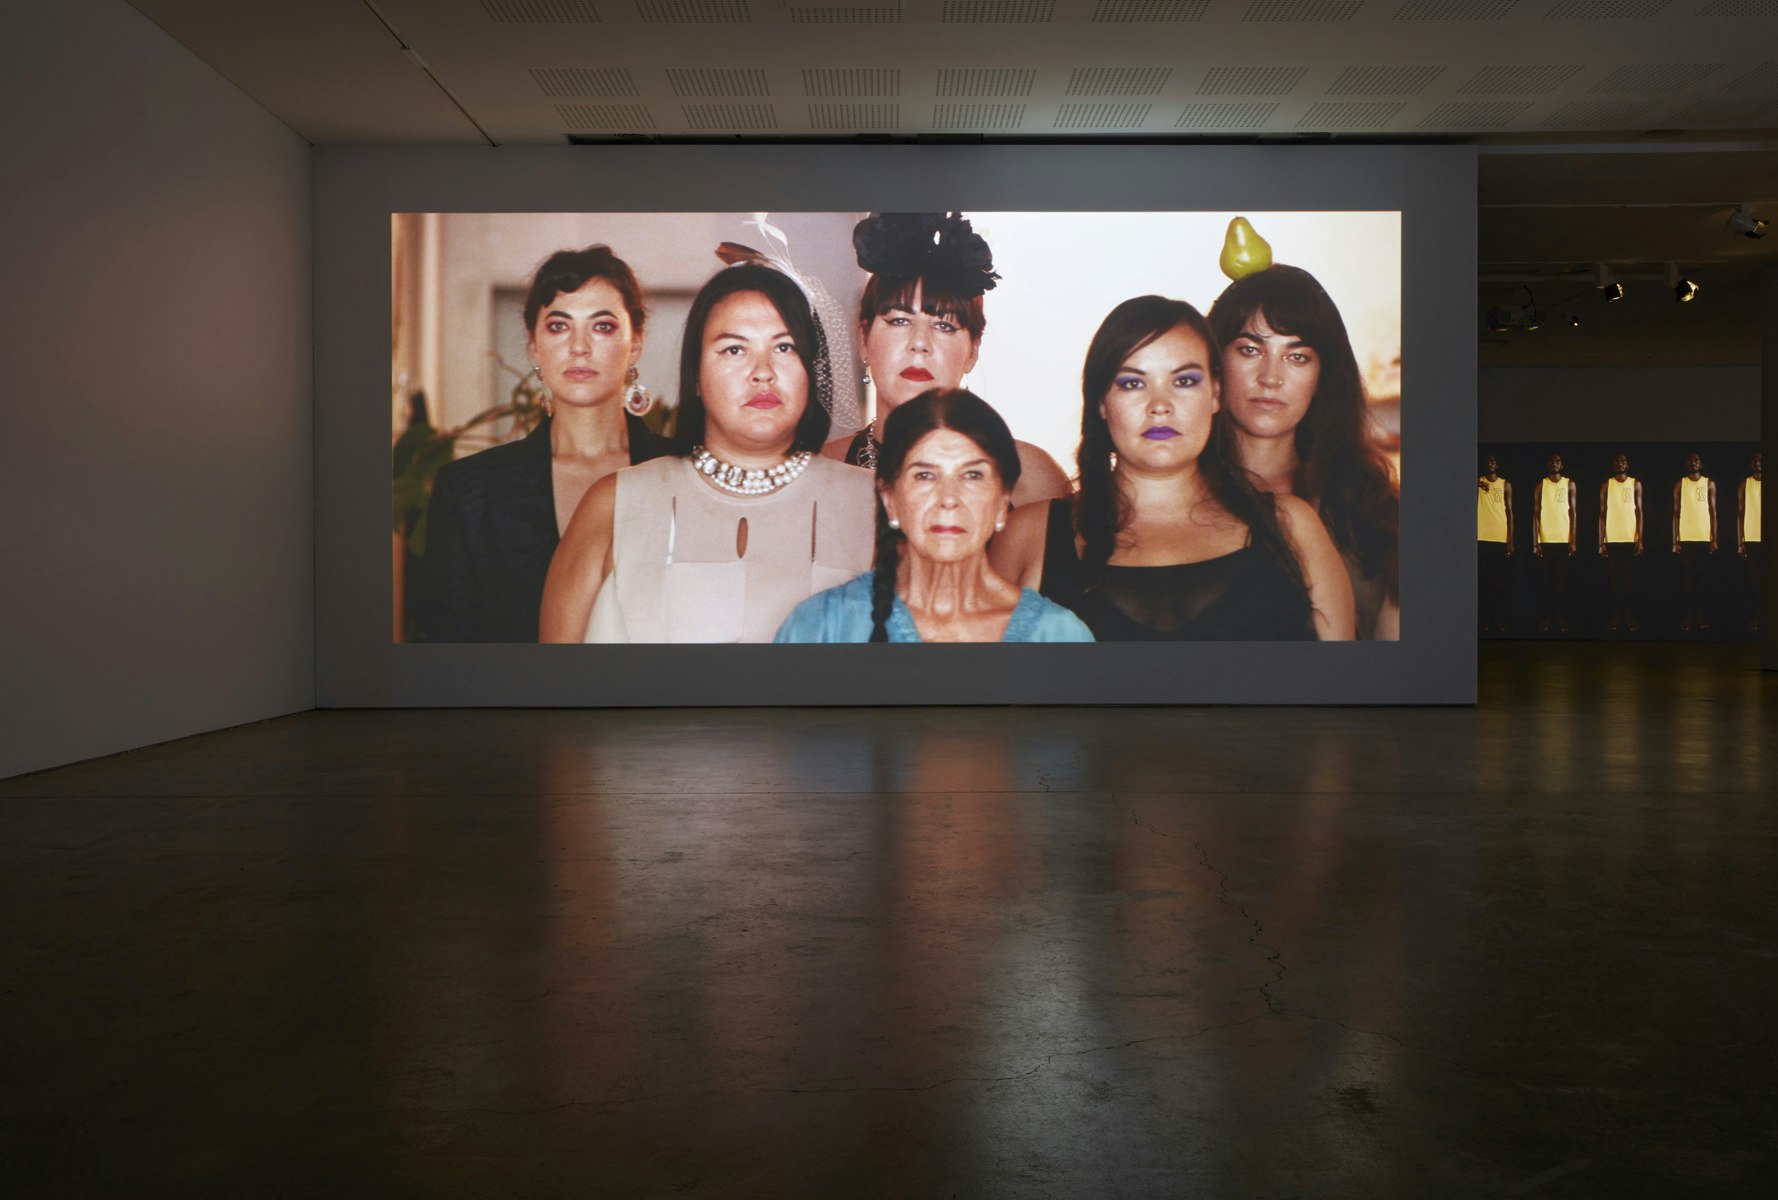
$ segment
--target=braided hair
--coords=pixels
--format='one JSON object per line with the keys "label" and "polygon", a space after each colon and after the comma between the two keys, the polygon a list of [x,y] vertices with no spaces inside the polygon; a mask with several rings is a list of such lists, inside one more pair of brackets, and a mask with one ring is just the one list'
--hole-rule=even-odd
{"label": "braided hair", "polygon": [[[1074,501],[1074,527],[1084,546],[1083,563],[1090,588],[1096,586],[1117,547],[1118,536],[1131,519],[1130,505],[1116,481],[1113,462],[1116,449],[1101,405],[1120,367],[1130,355],[1176,328],[1185,327],[1204,340],[1211,377],[1220,387],[1222,372],[1219,344],[1204,316],[1191,304],[1151,294],[1123,301],[1105,318],[1089,346],[1082,375],[1082,436],[1077,458],[1080,487]],[[1248,527],[1250,544],[1272,557],[1291,579],[1307,589],[1300,566],[1279,524],[1271,497],[1259,491],[1237,458],[1233,423],[1220,411],[1213,419],[1208,440],[1198,459],[1198,468],[1215,503]]]}
{"label": "braided hair", "polygon": [[[951,430],[970,438],[993,462],[1002,486],[1009,496],[1022,471],[1016,443],[1005,421],[992,407],[971,391],[960,389],[932,389],[895,408],[884,421],[876,468],[879,493],[895,484],[911,451],[928,434],[937,430]],[[872,629],[869,642],[887,642],[887,621],[893,609],[904,534],[889,526],[887,512],[879,497],[876,514],[876,553],[872,587]]]}

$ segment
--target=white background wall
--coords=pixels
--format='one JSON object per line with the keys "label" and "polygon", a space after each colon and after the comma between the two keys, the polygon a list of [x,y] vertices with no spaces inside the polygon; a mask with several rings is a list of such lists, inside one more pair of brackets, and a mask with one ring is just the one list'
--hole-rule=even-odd
{"label": "white background wall", "polygon": [[300,139],[121,0],[58,0],[9,13],[0,52],[0,142],[7,150],[0,190],[0,379],[6,415],[0,439],[0,777],[313,706],[312,431],[309,236],[310,150]]}

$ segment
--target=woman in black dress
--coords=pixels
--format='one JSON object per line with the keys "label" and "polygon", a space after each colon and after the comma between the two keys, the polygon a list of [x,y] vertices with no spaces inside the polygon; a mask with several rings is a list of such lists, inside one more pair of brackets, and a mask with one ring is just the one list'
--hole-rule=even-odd
{"label": "woman in black dress", "polygon": [[1016,511],[990,551],[998,572],[1077,612],[1098,640],[1238,640],[1351,639],[1353,632],[1352,593],[1334,545],[1308,505],[1292,496],[1271,497],[1257,491],[1233,459],[1229,424],[1220,416],[1220,358],[1205,319],[1192,305],[1155,295],[1126,300],[1110,313],[1094,336],[1084,365],[1079,494]]}
{"label": "woman in black dress", "polygon": [[533,369],[546,389],[546,418],[525,438],[478,452],[439,469],[429,507],[427,547],[418,576],[417,612],[422,640],[438,642],[536,642],[545,577],[562,531],[591,484],[619,469],[669,453],[669,446],[639,418],[648,405],[646,392],[637,386],[636,364],[641,355],[647,312],[633,271],[605,245],[553,253],[536,272],[523,309]]}

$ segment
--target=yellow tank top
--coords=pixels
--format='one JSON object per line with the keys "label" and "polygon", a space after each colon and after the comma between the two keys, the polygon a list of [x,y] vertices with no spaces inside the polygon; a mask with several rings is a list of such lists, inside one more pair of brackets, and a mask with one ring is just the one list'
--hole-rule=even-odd
{"label": "yellow tank top", "polygon": [[1747,542],[1761,542],[1761,488],[1762,480],[1749,476],[1745,481],[1744,501],[1745,509],[1743,524],[1743,540]]}
{"label": "yellow tank top", "polygon": [[1708,542],[1710,538],[1710,526],[1708,501],[1710,484],[1708,477],[1701,476],[1695,481],[1685,476],[1680,481],[1680,507],[1679,538],[1681,542]]}
{"label": "yellow tank top", "polygon": [[1568,543],[1570,534],[1571,522],[1568,491],[1570,482],[1565,476],[1553,481],[1546,475],[1540,480],[1541,494],[1539,540],[1544,543]]}
{"label": "yellow tank top", "polygon": [[1606,480],[1606,542],[1611,543],[1633,543],[1636,539],[1636,510],[1635,495],[1637,483],[1634,477],[1627,477],[1621,482],[1612,476]]}
{"label": "yellow tank top", "polygon": [[1506,483],[1504,479],[1489,480],[1482,476],[1479,480],[1478,499],[1478,541],[1500,543],[1507,541],[1506,495]]}

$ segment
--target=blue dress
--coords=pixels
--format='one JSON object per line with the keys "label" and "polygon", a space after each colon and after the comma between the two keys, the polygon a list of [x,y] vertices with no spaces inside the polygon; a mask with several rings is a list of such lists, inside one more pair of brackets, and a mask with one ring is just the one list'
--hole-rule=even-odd
{"label": "blue dress", "polygon": [[[774,639],[775,643],[864,643],[870,639],[874,572],[867,572],[841,585],[822,591],[797,606],[779,628]],[[1029,589],[1023,589],[1001,640],[1005,642],[1093,642],[1093,635],[1078,616]],[[898,596],[885,626],[889,642],[918,643],[922,640],[910,612]]]}

